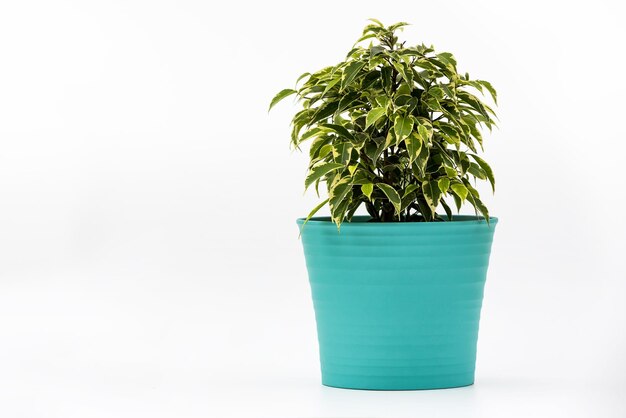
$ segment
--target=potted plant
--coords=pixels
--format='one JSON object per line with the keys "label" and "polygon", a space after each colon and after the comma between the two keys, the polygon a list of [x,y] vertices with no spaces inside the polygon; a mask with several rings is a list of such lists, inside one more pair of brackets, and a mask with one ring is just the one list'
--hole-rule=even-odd
{"label": "potted plant", "polygon": [[[458,74],[456,59],[448,52],[437,53],[426,45],[408,46],[395,35],[407,23],[398,23],[387,27],[373,18],[343,62],[299,77],[295,89],[284,89],[271,100],[270,109],[282,99],[295,94],[303,107],[292,120],[291,144],[298,150],[304,142],[310,142],[310,162],[304,188],[326,186],[328,196],[306,218],[298,220],[313,297],[317,325],[323,384],[333,387],[390,390],[458,387],[473,384],[480,312],[493,235],[497,219],[490,216],[472,181],[485,179],[495,186],[493,170],[477,153],[484,146],[480,128],[494,126],[494,111],[477,96],[487,92],[495,104],[497,94],[489,82]],[[474,207],[476,215],[452,215],[451,200],[459,211],[465,202]],[[327,203],[331,217],[313,217]],[[363,206],[369,215],[354,215]]]}

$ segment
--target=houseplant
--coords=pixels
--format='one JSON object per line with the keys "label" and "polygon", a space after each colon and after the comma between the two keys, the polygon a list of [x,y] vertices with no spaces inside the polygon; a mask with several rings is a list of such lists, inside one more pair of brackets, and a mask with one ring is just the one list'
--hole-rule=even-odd
{"label": "houseplant", "polygon": [[[302,74],[294,88],[280,91],[271,102],[270,109],[282,99],[295,94],[303,108],[292,119],[291,143],[298,150],[304,142],[310,142],[310,165],[304,188],[313,187],[319,192],[320,183],[325,183],[328,196],[304,219],[298,219],[316,313],[323,385],[362,389],[422,389],[455,387],[473,384],[480,309],[496,218],[491,217],[471,181],[486,180],[496,189],[492,168],[477,153],[483,146],[481,128],[494,126],[494,111],[477,96],[485,92],[496,103],[496,92],[489,82],[457,73],[457,62],[451,53],[437,53],[425,44],[412,47],[398,40],[397,33],[407,23],[398,23],[387,27],[373,18],[344,61],[316,72]],[[458,211],[465,202],[475,209],[475,216],[454,215],[447,199],[452,199]],[[317,211],[328,203],[331,217],[314,217]],[[364,207],[369,216],[354,215],[359,207]]]}

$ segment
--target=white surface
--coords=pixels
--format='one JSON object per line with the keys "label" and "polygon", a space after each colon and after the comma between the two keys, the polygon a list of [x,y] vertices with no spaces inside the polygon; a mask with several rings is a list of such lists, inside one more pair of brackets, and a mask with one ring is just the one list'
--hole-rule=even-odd
{"label": "white surface", "polygon": [[[626,153],[624,59],[624,6],[619,1],[569,2],[387,2],[243,3],[106,1],[88,2],[2,2],[0,13],[0,417],[402,417],[406,416],[457,417],[626,417],[626,283],[623,160]],[[492,81],[500,93],[500,129],[486,139],[487,157],[496,171],[498,190],[493,199],[483,187],[491,212],[499,217],[481,325],[476,386],[444,391],[386,393],[347,391],[320,387],[314,319],[295,220],[318,201],[313,195],[301,196],[306,157],[288,151],[288,121],[295,108],[284,102],[267,117],[268,100],[303,72],[340,61],[368,17],[415,23],[403,34],[411,43],[425,42],[455,53],[462,71]]]}

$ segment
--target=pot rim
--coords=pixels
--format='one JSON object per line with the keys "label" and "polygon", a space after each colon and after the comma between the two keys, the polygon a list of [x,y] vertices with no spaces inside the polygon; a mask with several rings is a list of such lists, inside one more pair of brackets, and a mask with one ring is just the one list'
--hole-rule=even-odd
{"label": "pot rim", "polygon": [[[488,224],[484,218],[473,215],[453,215],[451,221],[446,220],[439,222],[366,222],[372,218],[366,215],[354,216],[351,222],[346,221],[341,224],[341,229],[346,228],[376,228],[387,227],[391,228],[406,227],[440,227],[466,225]],[[331,216],[317,216],[308,220],[307,225],[328,226],[337,227],[331,220]],[[498,224],[498,217],[489,217],[489,226]],[[297,224],[301,226],[304,224],[306,218],[297,218]]]}

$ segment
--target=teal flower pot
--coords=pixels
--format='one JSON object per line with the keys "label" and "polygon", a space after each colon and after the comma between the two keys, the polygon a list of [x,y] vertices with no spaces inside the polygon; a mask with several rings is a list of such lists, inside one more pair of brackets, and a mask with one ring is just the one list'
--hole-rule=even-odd
{"label": "teal flower pot", "polygon": [[350,223],[343,223],[340,232],[328,218],[313,218],[303,227],[303,219],[298,219],[316,316],[323,385],[350,389],[402,390],[448,388],[471,385],[474,381],[476,350],[482,300],[492,241],[497,219],[492,217],[489,224],[472,216],[455,216],[452,221],[424,223],[369,223],[366,217],[357,217]]}

